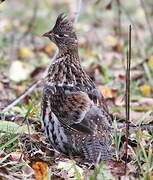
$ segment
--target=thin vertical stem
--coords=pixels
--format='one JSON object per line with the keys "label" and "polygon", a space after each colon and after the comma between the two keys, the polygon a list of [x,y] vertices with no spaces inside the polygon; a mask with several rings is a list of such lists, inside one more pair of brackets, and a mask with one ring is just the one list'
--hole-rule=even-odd
{"label": "thin vertical stem", "polygon": [[125,174],[126,172],[127,163],[128,155],[127,153],[128,149],[128,144],[129,130],[130,114],[130,75],[131,59],[131,24],[129,27],[128,43],[127,61],[126,77],[126,97],[125,101],[126,107],[126,151],[125,156],[126,154],[125,167]]}

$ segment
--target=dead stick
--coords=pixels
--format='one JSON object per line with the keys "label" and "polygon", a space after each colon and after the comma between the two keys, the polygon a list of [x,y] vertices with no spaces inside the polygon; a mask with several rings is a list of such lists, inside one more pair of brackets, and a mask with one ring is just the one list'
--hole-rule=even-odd
{"label": "dead stick", "polygon": [[125,98],[126,103],[125,101],[126,107],[126,151],[125,156],[126,154],[125,167],[125,174],[126,172],[127,165],[128,153],[127,155],[128,148],[128,144],[129,130],[130,114],[130,74],[131,58],[131,24],[129,27],[128,45],[127,61],[126,77],[126,100]]}
{"label": "dead stick", "polygon": [[47,73],[51,63],[53,62],[56,57],[58,53],[58,52],[57,50],[54,56],[50,62],[49,66],[47,66],[47,67],[43,74],[41,79],[35,82],[30,86],[20,95],[14,100],[6,107],[2,110],[2,112],[6,112],[8,111],[22,100],[36,88],[44,79],[47,75]]}
{"label": "dead stick", "polygon": [[8,111],[14,106],[17,104],[29,94],[36,88],[39,83],[40,85],[41,80],[34,82],[29,88],[24,91],[24,93],[23,93],[14,100],[6,107],[1,111],[4,112]]}

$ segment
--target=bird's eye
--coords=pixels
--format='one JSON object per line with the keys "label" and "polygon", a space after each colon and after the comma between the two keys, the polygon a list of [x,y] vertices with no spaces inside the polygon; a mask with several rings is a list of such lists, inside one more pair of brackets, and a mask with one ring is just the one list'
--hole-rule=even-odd
{"label": "bird's eye", "polygon": [[59,34],[58,33],[59,37],[64,37],[64,34]]}
{"label": "bird's eye", "polygon": [[56,34],[55,36],[59,38],[66,37],[69,35],[65,34],[59,33],[61,34]]}

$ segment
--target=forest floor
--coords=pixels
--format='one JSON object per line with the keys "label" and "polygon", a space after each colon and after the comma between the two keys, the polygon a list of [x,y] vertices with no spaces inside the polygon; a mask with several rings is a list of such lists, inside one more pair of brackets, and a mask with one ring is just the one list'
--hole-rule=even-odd
{"label": "forest floor", "polygon": [[[0,179],[16,180],[20,179],[37,180],[57,179],[61,180],[70,179],[83,180],[88,179],[93,180],[110,179],[153,180],[153,77],[153,28],[151,22],[153,18],[153,4],[152,0],[145,1],[143,0],[127,1],[123,3],[121,0],[111,1],[103,1],[95,0],[91,1],[63,0],[59,1],[53,0],[40,0],[26,1],[8,0],[0,4]],[[78,18],[75,27],[78,36],[79,44],[79,52],[82,66],[94,81],[103,94],[108,104],[109,110],[115,118],[112,126],[113,136],[113,146],[115,149],[115,156],[114,161],[101,163],[95,170],[86,167],[54,151],[49,145],[41,129],[40,112],[40,104],[42,96],[43,80],[47,68],[56,52],[57,47],[48,40],[43,38],[42,34],[48,31],[52,27],[55,22],[56,18],[61,12],[65,12],[70,16],[78,11]],[[128,44],[128,33],[130,23],[132,27],[132,48],[131,69],[130,114],[130,126],[128,142],[127,161],[127,170],[125,175],[126,130],[125,125],[126,114],[125,109],[126,67]]]}

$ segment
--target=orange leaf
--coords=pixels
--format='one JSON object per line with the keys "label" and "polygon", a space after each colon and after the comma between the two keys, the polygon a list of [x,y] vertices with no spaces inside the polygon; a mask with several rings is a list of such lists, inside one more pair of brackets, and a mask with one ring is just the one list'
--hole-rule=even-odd
{"label": "orange leaf", "polygon": [[34,169],[34,177],[35,175],[36,180],[48,180],[48,176],[49,170],[47,163],[38,161],[39,162],[36,162],[32,164],[32,168]]}
{"label": "orange leaf", "polygon": [[110,88],[100,85],[98,87],[104,96],[104,98],[113,98],[114,97],[114,93]]}
{"label": "orange leaf", "polygon": [[50,55],[52,53],[55,51],[56,47],[53,43],[48,44],[45,48],[45,52]]}

